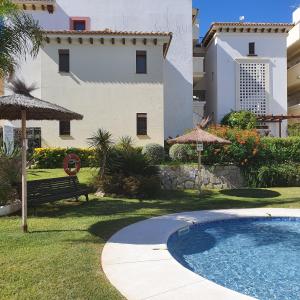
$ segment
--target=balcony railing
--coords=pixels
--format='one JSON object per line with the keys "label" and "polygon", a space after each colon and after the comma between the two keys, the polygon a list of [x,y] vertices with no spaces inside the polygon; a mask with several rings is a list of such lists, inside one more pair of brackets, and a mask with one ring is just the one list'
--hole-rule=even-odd
{"label": "balcony railing", "polygon": [[300,63],[299,63],[288,69],[288,89],[291,90],[300,89]]}
{"label": "balcony railing", "polygon": [[193,74],[194,78],[198,79],[203,77],[205,75],[204,62],[204,57],[193,57]]}

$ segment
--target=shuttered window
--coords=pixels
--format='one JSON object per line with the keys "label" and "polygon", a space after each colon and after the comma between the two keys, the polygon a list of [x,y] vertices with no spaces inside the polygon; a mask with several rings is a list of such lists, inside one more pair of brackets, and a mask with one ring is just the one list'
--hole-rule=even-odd
{"label": "shuttered window", "polygon": [[137,116],[137,135],[147,135],[147,114],[145,113],[138,113]]}
{"label": "shuttered window", "polygon": [[136,54],[136,73],[139,74],[146,74],[147,72],[147,52],[145,51],[137,51]]}
{"label": "shuttered window", "polygon": [[70,55],[69,50],[59,50],[59,72],[70,72]]}
{"label": "shuttered window", "polygon": [[59,124],[59,135],[62,136],[70,136],[71,134],[71,126],[70,121],[60,121]]}
{"label": "shuttered window", "polygon": [[255,49],[255,44],[256,43],[252,42],[250,43],[249,44],[249,56],[256,56]]}

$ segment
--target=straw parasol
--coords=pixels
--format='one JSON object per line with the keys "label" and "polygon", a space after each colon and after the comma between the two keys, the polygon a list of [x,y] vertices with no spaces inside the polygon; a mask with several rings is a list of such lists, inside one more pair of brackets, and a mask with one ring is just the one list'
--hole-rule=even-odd
{"label": "straw parasol", "polygon": [[194,144],[201,145],[198,149],[198,145],[197,147],[198,155],[198,166],[199,178],[200,180],[201,168],[201,153],[203,149],[203,144],[221,144],[225,145],[227,144],[231,144],[231,142],[225,139],[221,138],[209,133],[209,132],[205,131],[201,128],[201,124],[200,124],[194,129],[186,134],[173,139],[168,140],[169,145],[170,144]]}
{"label": "straw parasol", "polygon": [[29,87],[24,83],[19,80],[15,80],[12,84],[11,88],[14,93],[13,95],[5,96],[0,97],[0,119],[13,120],[22,120],[22,227],[24,232],[28,232],[27,221],[27,174],[26,170],[27,158],[26,154],[27,150],[26,124],[26,120],[60,120],[64,121],[75,120],[82,120],[83,116],[57,105],[39,99],[32,96],[29,92],[35,89],[33,86]]}

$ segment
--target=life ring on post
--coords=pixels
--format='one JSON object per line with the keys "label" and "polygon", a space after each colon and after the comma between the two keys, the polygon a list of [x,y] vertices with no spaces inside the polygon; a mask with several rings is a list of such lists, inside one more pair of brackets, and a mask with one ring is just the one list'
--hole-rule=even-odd
{"label": "life ring on post", "polygon": [[[63,164],[64,170],[69,176],[73,176],[77,175],[77,174],[80,170],[81,166],[81,162],[79,156],[75,154],[68,154],[64,159]],[[70,167],[70,165],[73,165],[73,167]]]}

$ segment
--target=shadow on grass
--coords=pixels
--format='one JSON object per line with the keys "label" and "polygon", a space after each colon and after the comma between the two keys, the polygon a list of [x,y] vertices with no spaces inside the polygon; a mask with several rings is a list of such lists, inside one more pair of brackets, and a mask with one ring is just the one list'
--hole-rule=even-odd
{"label": "shadow on grass", "polygon": [[257,198],[261,199],[266,198],[275,198],[280,196],[282,195],[278,192],[266,189],[237,189],[235,190],[224,190],[219,192],[222,194],[228,196],[240,197],[245,198]]}
{"label": "shadow on grass", "polygon": [[[201,210],[229,209],[240,208],[257,208],[261,207],[292,204],[299,202],[299,198],[294,198],[282,199],[279,193],[267,190],[256,190],[257,194],[244,190],[237,190],[235,191],[225,191],[221,192],[213,191],[209,191],[199,195],[197,191],[188,191],[183,192],[177,191],[164,191],[160,196],[155,199],[147,200],[112,198],[92,198],[90,202],[81,201],[77,202],[73,201],[62,201],[50,204],[41,205],[37,210],[36,216],[40,218],[44,217],[53,218],[64,218],[97,216],[102,217],[110,216],[115,217],[119,215],[126,217],[131,214],[136,215],[142,215],[146,218],[150,215],[159,215],[179,212]],[[32,209],[28,212],[34,217]],[[240,197],[235,199],[231,196]]]}
{"label": "shadow on grass", "polygon": [[34,172],[31,172],[29,171],[30,176],[39,177],[40,177],[40,174],[47,174],[52,173],[46,170],[34,170]]}

